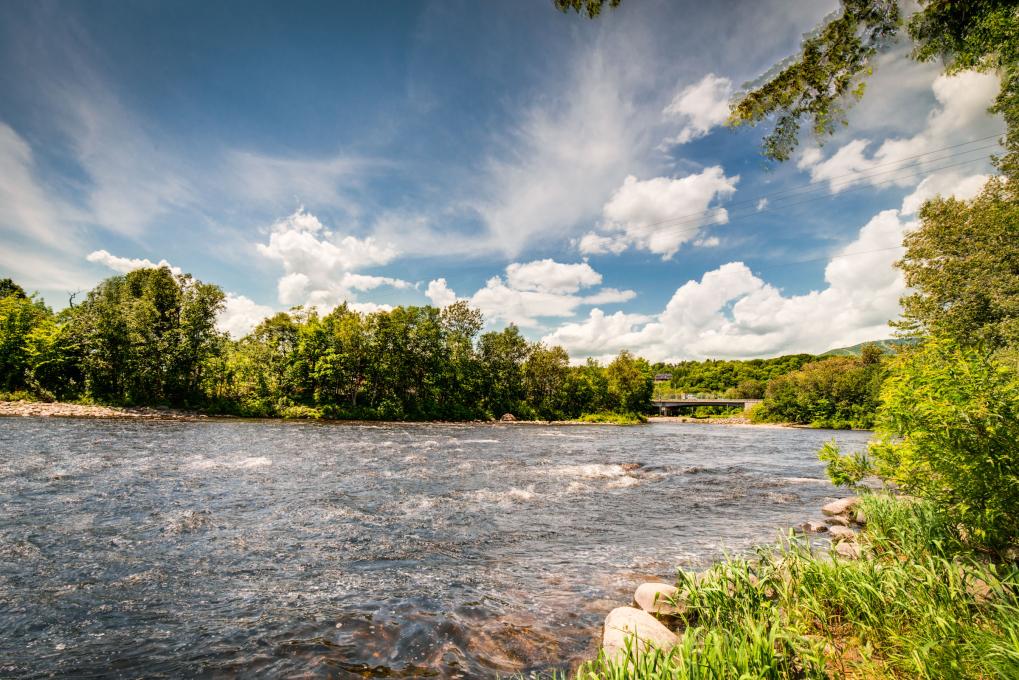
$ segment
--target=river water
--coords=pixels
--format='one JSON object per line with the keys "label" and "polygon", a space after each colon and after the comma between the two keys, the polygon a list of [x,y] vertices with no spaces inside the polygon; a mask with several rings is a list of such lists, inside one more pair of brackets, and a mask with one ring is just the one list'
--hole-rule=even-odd
{"label": "river water", "polygon": [[698,568],[725,553],[742,551],[775,538],[780,530],[817,515],[820,504],[841,494],[827,483],[815,451],[832,435],[851,449],[863,445],[866,433],[659,423],[641,427],[502,425],[348,425],[243,421],[175,422],[0,418],[0,677],[493,677],[566,668],[596,651],[602,618],[645,579],[670,579],[676,567]]}

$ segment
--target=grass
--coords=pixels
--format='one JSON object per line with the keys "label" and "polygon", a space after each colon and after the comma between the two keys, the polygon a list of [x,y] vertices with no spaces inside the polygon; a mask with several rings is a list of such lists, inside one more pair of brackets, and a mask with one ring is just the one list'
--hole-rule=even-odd
{"label": "grass", "polygon": [[629,413],[599,412],[599,413],[586,414],[577,419],[579,422],[594,423],[606,423],[620,425],[633,425],[647,423],[647,418],[641,414]]}
{"label": "grass", "polygon": [[674,627],[682,633],[682,642],[674,650],[634,654],[620,662],[600,657],[583,665],[573,676],[579,680],[667,679],[678,680],[765,678],[1019,678],[1019,567],[1014,562],[996,564],[969,548],[929,504],[873,494],[862,501],[868,525],[861,539],[862,560],[833,559],[790,535],[778,546],[760,550],[754,560],[730,559],[720,563],[696,580],[680,572],[678,580],[686,612]]}

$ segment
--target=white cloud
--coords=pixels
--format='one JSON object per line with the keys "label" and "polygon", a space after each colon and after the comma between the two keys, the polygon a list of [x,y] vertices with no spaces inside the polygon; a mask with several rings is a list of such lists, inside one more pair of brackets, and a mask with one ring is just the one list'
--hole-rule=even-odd
{"label": "white cloud", "polygon": [[593,232],[589,232],[582,236],[576,243],[577,248],[581,254],[589,255],[600,254],[620,254],[629,247],[629,243],[625,236],[604,236]]}
{"label": "white cloud", "polygon": [[925,178],[912,193],[905,197],[902,204],[901,213],[905,215],[911,215],[918,212],[923,203],[936,196],[953,196],[961,200],[968,200],[974,198],[980,191],[988,179],[988,175],[978,174],[966,176],[955,172],[935,173]]}
{"label": "white cloud", "polygon": [[230,334],[234,339],[238,339],[246,335],[265,318],[273,314],[274,310],[270,307],[258,304],[246,296],[227,293],[224,306],[217,319],[217,326],[219,330]]}
{"label": "white cloud", "polygon": [[127,258],[113,255],[104,249],[91,252],[86,257],[87,261],[103,265],[112,270],[124,274],[141,268],[152,268],[167,267],[176,275],[182,274],[182,270],[178,267],[172,265],[164,259],[156,263],[144,258]]}
{"label": "white cloud", "polygon": [[[466,299],[474,307],[481,311],[488,322],[513,323],[526,328],[538,328],[540,318],[566,318],[574,316],[579,306],[595,304],[611,304],[625,302],[636,296],[635,291],[604,288],[585,295],[580,290],[600,285],[603,277],[586,263],[560,263],[550,259],[522,263],[512,263],[506,267],[506,279],[499,276],[491,277],[482,288]],[[425,293],[436,306],[446,306],[459,298],[449,287],[445,279],[437,279],[429,282]]]}
{"label": "white cloud", "polygon": [[506,267],[507,282],[516,290],[558,293],[573,293],[584,287],[588,287],[600,284],[603,277],[586,263],[565,264],[549,259],[542,259],[523,264],[513,263]]}
{"label": "white cloud", "polygon": [[671,361],[690,358],[771,356],[793,352],[823,352],[830,348],[889,337],[891,330],[887,323],[900,315],[899,299],[908,291],[902,274],[893,264],[901,255],[902,236],[917,225],[909,219],[923,200],[937,194],[964,199],[975,197],[986,180],[984,176],[935,175],[924,180],[903,203],[902,211],[891,209],[878,213],[860,229],[855,239],[834,253],[825,268],[825,288],[798,295],[784,295],[781,290],[753,274],[743,262],[729,262],[679,287],[661,313],[652,317],[618,312],[608,315],[595,307],[583,321],[565,323],[542,339],[547,343],[563,345],[575,360],[588,356],[606,359],[626,348],[653,360]]}
{"label": "white cloud", "polygon": [[766,209],[769,205],[769,201],[766,197],[761,199],[757,202],[756,207],[757,211],[761,211]]}
{"label": "white cloud", "polygon": [[708,208],[716,199],[731,196],[740,177],[726,176],[721,166],[711,166],[698,173],[678,178],[658,177],[641,181],[632,175],[628,176],[604,206],[602,229],[610,233],[606,238],[592,233],[581,239],[579,246],[585,253],[620,252],[620,242],[658,254],[667,259],[674,255],[684,243],[699,241],[703,244],[710,244],[703,235],[704,222],[723,223],[728,222],[728,213],[723,207]]}
{"label": "white cloud", "polygon": [[665,141],[669,143],[680,145],[706,135],[713,128],[724,123],[729,115],[729,102],[733,93],[732,83],[729,79],[712,74],[708,74],[700,81],[681,90],[664,110],[664,114],[669,117],[678,119],[685,124],[676,135]]}
{"label": "white cloud", "polygon": [[481,199],[469,201],[487,228],[487,234],[466,241],[479,250],[499,250],[510,256],[516,256],[533,241],[569,237],[581,222],[596,215],[606,197],[628,172],[641,171],[646,166],[657,115],[652,109],[636,105],[636,92],[648,74],[626,72],[632,64],[613,59],[601,46],[577,57],[566,82],[551,83],[557,96],[539,99],[515,117],[521,123],[501,136],[495,151],[486,162],[477,192]]}
{"label": "white cloud", "polygon": [[285,273],[277,282],[279,302],[287,305],[306,304],[329,309],[344,301],[356,301],[356,291],[370,290],[383,286],[406,288],[412,285],[400,279],[389,277],[360,274],[354,270],[388,263],[398,255],[394,246],[379,243],[371,237],[360,239],[350,235],[338,237],[326,229],[317,217],[302,208],[272,225],[268,244],[256,244],[258,252],[268,258],[282,263]]}
{"label": "white cloud", "polygon": [[35,175],[34,155],[29,144],[8,125],[0,122],[0,215],[0,231],[13,235],[30,236],[46,246],[66,251],[74,245],[73,233],[63,220],[67,217],[63,202],[48,193],[38,181]]}
{"label": "white cloud", "polygon": [[[931,86],[937,105],[927,118],[925,128],[912,136],[885,139],[871,155],[867,151],[873,143],[868,139],[855,139],[843,145],[826,160],[822,151],[815,147],[808,148],[801,155],[797,167],[810,170],[812,182],[828,182],[830,191],[836,193],[858,184],[910,186],[916,182],[915,172],[940,168],[971,159],[977,162],[987,159],[988,151],[977,147],[994,143],[990,139],[979,145],[950,149],[946,148],[984,138],[1002,129],[1001,121],[987,112],[999,89],[999,78],[993,74],[968,71],[950,76],[939,75]],[[913,160],[917,166],[903,164]],[[975,149],[968,155],[965,149]],[[922,154],[929,155],[913,159]]]}
{"label": "white cloud", "polygon": [[886,322],[899,314],[898,299],[906,289],[901,274],[891,265],[902,253],[889,248],[900,244],[904,231],[912,225],[900,220],[897,210],[882,212],[861,229],[857,238],[834,256],[825,270],[826,289],[787,297],[781,291],[753,274],[743,262],[729,262],[678,288],[663,311],[651,320],[621,313],[608,316],[595,308],[585,321],[566,324],[544,338],[545,342],[564,345],[574,358],[589,355],[605,357],[627,348],[653,360],[676,360],[684,358],[761,356],[793,351],[821,352],[838,345],[883,338],[890,333]]}
{"label": "white cloud", "polygon": [[456,302],[457,298],[456,294],[450,289],[445,278],[440,278],[429,282],[425,293],[434,306],[441,308],[448,306]]}

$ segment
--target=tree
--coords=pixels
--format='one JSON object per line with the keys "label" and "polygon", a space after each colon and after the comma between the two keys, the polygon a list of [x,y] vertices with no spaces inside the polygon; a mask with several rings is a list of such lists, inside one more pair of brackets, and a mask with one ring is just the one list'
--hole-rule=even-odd
{"label": "tree", "polygon": [[[800,129],[805,121],[819,139],[831,134],[845,121],[846,109],[865,94],[865,79],[873,72],[875,58],[901,38],[903,22],[898,0],[841,0],[841,8],[804,40],[798,53],[769,70],[761,80],[738,96],[731,106],[730,124],[737,125],[769,123],[771,130],[764,138],[764,155],[776,161],[786,161],[798,145]],[[919,0],[920,9],[905,23],[906,34],[914,42],[913,58],[919,61],[942,60],[947,74],[965,70],[996,71],[1001,75],[1001,89],[991,111],[1003,114],[1008,128],[1005,141],[1006,153],[997,163],[1005,175],[1014,177],[1019,169],[1019,17],[1016,0]],[[558,10],[582,12],[592,19],[599,15],[604,6],[617,7],[620,0],[554,0]]]}
{"label": "tree", "polygon": [[906,252],[899,264],[912,291],[902,299],[903,320],[895,324],[908,335],[934,335],[951,338],[957,343],[965,345],[981,344],[992,350],[1008,347],[1019,348],[1019,205],[1014,184],[993,178],[973,201],[939,198],[927,202],[920,211],[920,228],[905,235]]}
{"label": "tree", "polygon": [[[817,138],[829,135],[844,121],[846,108],[864,95],[865,79],[873,70],[875,57],[898,39],[903,27],[897,0],[841,0],[842,9],[802,43],[800,53],[783,63],[735,100],[731,110],[731,122],[737,125],[767,122],[773,127],[764,140],[764,154],[773,160],[786,161],[797,146],[802,122],[809,122]],[[1003,114],[1008,125],[1005,157],[999,160],[999,167],[1007,174],[1013,174],[1019,160],[1019,19],[1015,0],[920,0],[921,9],[911,16],[905,29],[915,46],[912,57],[920,61],[942,60],[947,74],[970,69],[1000,72],[1003,86],[991,111]]]}
{"label": "tree", "polygon": [[548,347],[540,342],[532,348],[523,366],[524,385],[528,401],[540,418],[547,420],[561,419],[567,406],[569,381],[569,357],[565,349],[559,346]]}
{"label": "tree", "polygon": [[9,278],[0,279],[0,299],[8,297],[15,297],[21,299],[26,299],[28,296],[22,287]]}
{"label": "tree", "polygon": [[524,361],[528,358],[530,349],[526,340],[520,333],[516,325],[511,324],[499,332],[489,332],[482,335],[479,342],[479,354],[486,378],[485,401],[485,411],[496,417],[506,413],[519,414],[524,395],[523,376],[522,370]]}
{"label": "tree", "polygon": [[561,11],[565,12],[572,11],[585,14],[592,19],[600,15],[603,7],[608,6],[612,8],[616,8],[621,4],[621,0],[554,0],[555,7]]}
{"label": "tree", "polygon": [[650,410],[650,404],[653,393],[653,374],[649,364],[644,358],[636,358],[628,350],[622,350],[606,368],[609,396],[621,411],[631,413],[644,413]]}
{"label": "tree", "polygon": [[877,474],[898,484],[905,492],[933,502],[935,508],[949,518],[952,524],[963,527],[974,542],[999,551],[1019,538],[1019,404],[1019,375],[977,348],[962,347],[947,339],[929,339],[920,347],[897,357],[892,375],[884,385],[875,441],[870,444],[868,455],[842,455],[832,443],[822,452],[834,482],[853,485],[869,474]]}
{"label": "tree", "polygon": [[26,296],[20,287],[7,279],[0,282],[0,286],[10,283],[7,287],[8,294],[0,298],[0,390],[11,391],[28,387],[31,367],[31,335],[43,324],[52,323],[52,313],[40,300]]}

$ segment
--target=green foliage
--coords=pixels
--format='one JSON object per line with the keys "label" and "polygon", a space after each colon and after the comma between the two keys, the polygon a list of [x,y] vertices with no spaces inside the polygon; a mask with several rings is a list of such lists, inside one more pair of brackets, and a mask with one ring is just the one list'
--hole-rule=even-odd
{"label": "green foliage", "polygon": [[695,578],[680,571],[677,582],[685,609],[678,626],[682,631],[681,642],[674,650],[640,653],[631,645],[628,659],[610,660],[603,656],[580,667],[574,677],[580,680],[644,678],[693,679],[862,677],[869,678],[961,678],[1018,677],[1019,669],[1019,566],[989,563],[959,540],[957,532],[931,504],[875,495],[862,499],[868,523],[862,538],[863,560],[841,560],[812,552],[806,544],[790,539],[778,547],[761,549],[754,560],[728,559]]}
{"label": "green foliage", "polygon": [[991,179],[980,195],[971,201],[937,198],[925,203],[920,212],[920,227],[906,234],[904,241],[907,250],[899,264],[913,292],[903,298],[903,320],[896,324],[906,332],[915,335],[930,334],[954,339],[958,343],[967,345],[980,344],[995,350],[1010,346],[1019,347],[1019,197],[1013,184],[999,179]]}
{"label": "green foliage", "polygon": [[819,137],[832,134],[840,123],[844,122],[846,101],[862,97],[864,91],[861,76],[869,72],[872,58],[889,44],[900,27],[900,12],[897,0],[841,0],[842,10],[830,19],[813,35],[805,38],[799,55],[780,65],[777,73],[767,76],[764,83],[745,93],[732,105],[732,123],[755,125],[767,120],[773,124],[773,129],[764,139],[764,154],[775,160],[783,161],[788,159],[797,146],[802,120],[809,120],[814,134]]}
{"label": "green foliage", "polygon": [[[807,120],[818,138],[831,134],[844,119],[847,106],[864,95],[864,79],[872,73],[876,56],[896,42],[903,29],[897,0],[842,0],[842,9],[804,40],[799,53],[776,67],[759,84],[742,94],[732,106],[731,122],[737,125],[767,122],[773,127],[764,140],[764,155],[777,161],[787,160],[798,144],[800,126]],[[920,0],[920,10],[909,19],[907,31],[914,44],[913,58],[923,61],[942,60],[948,73],[967,69],[994,70],[1000,73],[1003,86],[992,110],[1004,115],[1008,127],[1005,156],[998,163],[1005,175],[1013,176],[1019,164],[1019,18],[1014,0],[967,0],[963,2]]]}
{"label": "green foliage", "polygon": [[555,7],[562,12],[572,11],[585,14],[589,18],[593,19],[601,14],[602,9],[606,6],[614,9],[621,4],[621,0],[553,0]]}
{"label": "green foliage", "polygon": [[765,422],[789,422],[836,429],[854,428],[865,429],[872,426],[879,399],[880,387],[885,376],[880,351],[866,350],[861,357],[832,357],[804,365],[801,369],[772,380],[768,385],[764,402],[754,413],[755,419]]}
{"label": "green foliage", "polygon": [[825,443],[819,452],[818,456],[821,461],[826,463],[826,472],[834,485],[852,487],[858,485],[864,478],[873,473],[872,463],[865,452],[856,452],[846,455],[841,452],[833,439]]}
{"label": "green foliage", "polygon": [[202,401],[201,388],[205,363],[219,346],[219,335],[215,329],[215,320],[225,297],[218,287],[195,280],[189,275],[175,275],[166,267],[135,270],[123,276],[111,277],[90,292],[83,303],[68,310],[61,331],[67,334],[66,344],[76,353],[74,361],[83,379],[83,396],[107,403],[188,405]]}
{"label": "green foliage", "polygon": [[1019,375],[979,350],[959,347],[947,340],[932,340],[900,360],[885,387],[879,419],[880,439],[870,447],[879,474],[898,483],[907,492],[931,501],[953,521],[965,527],[973,540],[994,549],[1002,549],[1019,538]]}
{"label": "green foliage", "polygon": [[771,380],[800,368],[817,357],[807,354],[795,354],[770,359],[685,361],[672,364],[656,363],[653,367],[655,373],[671,373],[672,377],[668,383],[655,385],[655,395],[665,397],[683,394],[697,394],[738,398],[763,398],[767,383]]}
{"label": "green foliage", "polygon": [[640,413],[648,410],[653,391],[653,372],[650,365],[645,359],[635,357],[624,349],[605,369],[609,399],[617,410],[627,413]]}
{"label": "green foliage", "polygon": [[602,423],[620,425],[633,425],[647,423],[647,417],[641,414],[632,413],[599,412],[586,414],[577,419],[581,422],[596,423]]}

